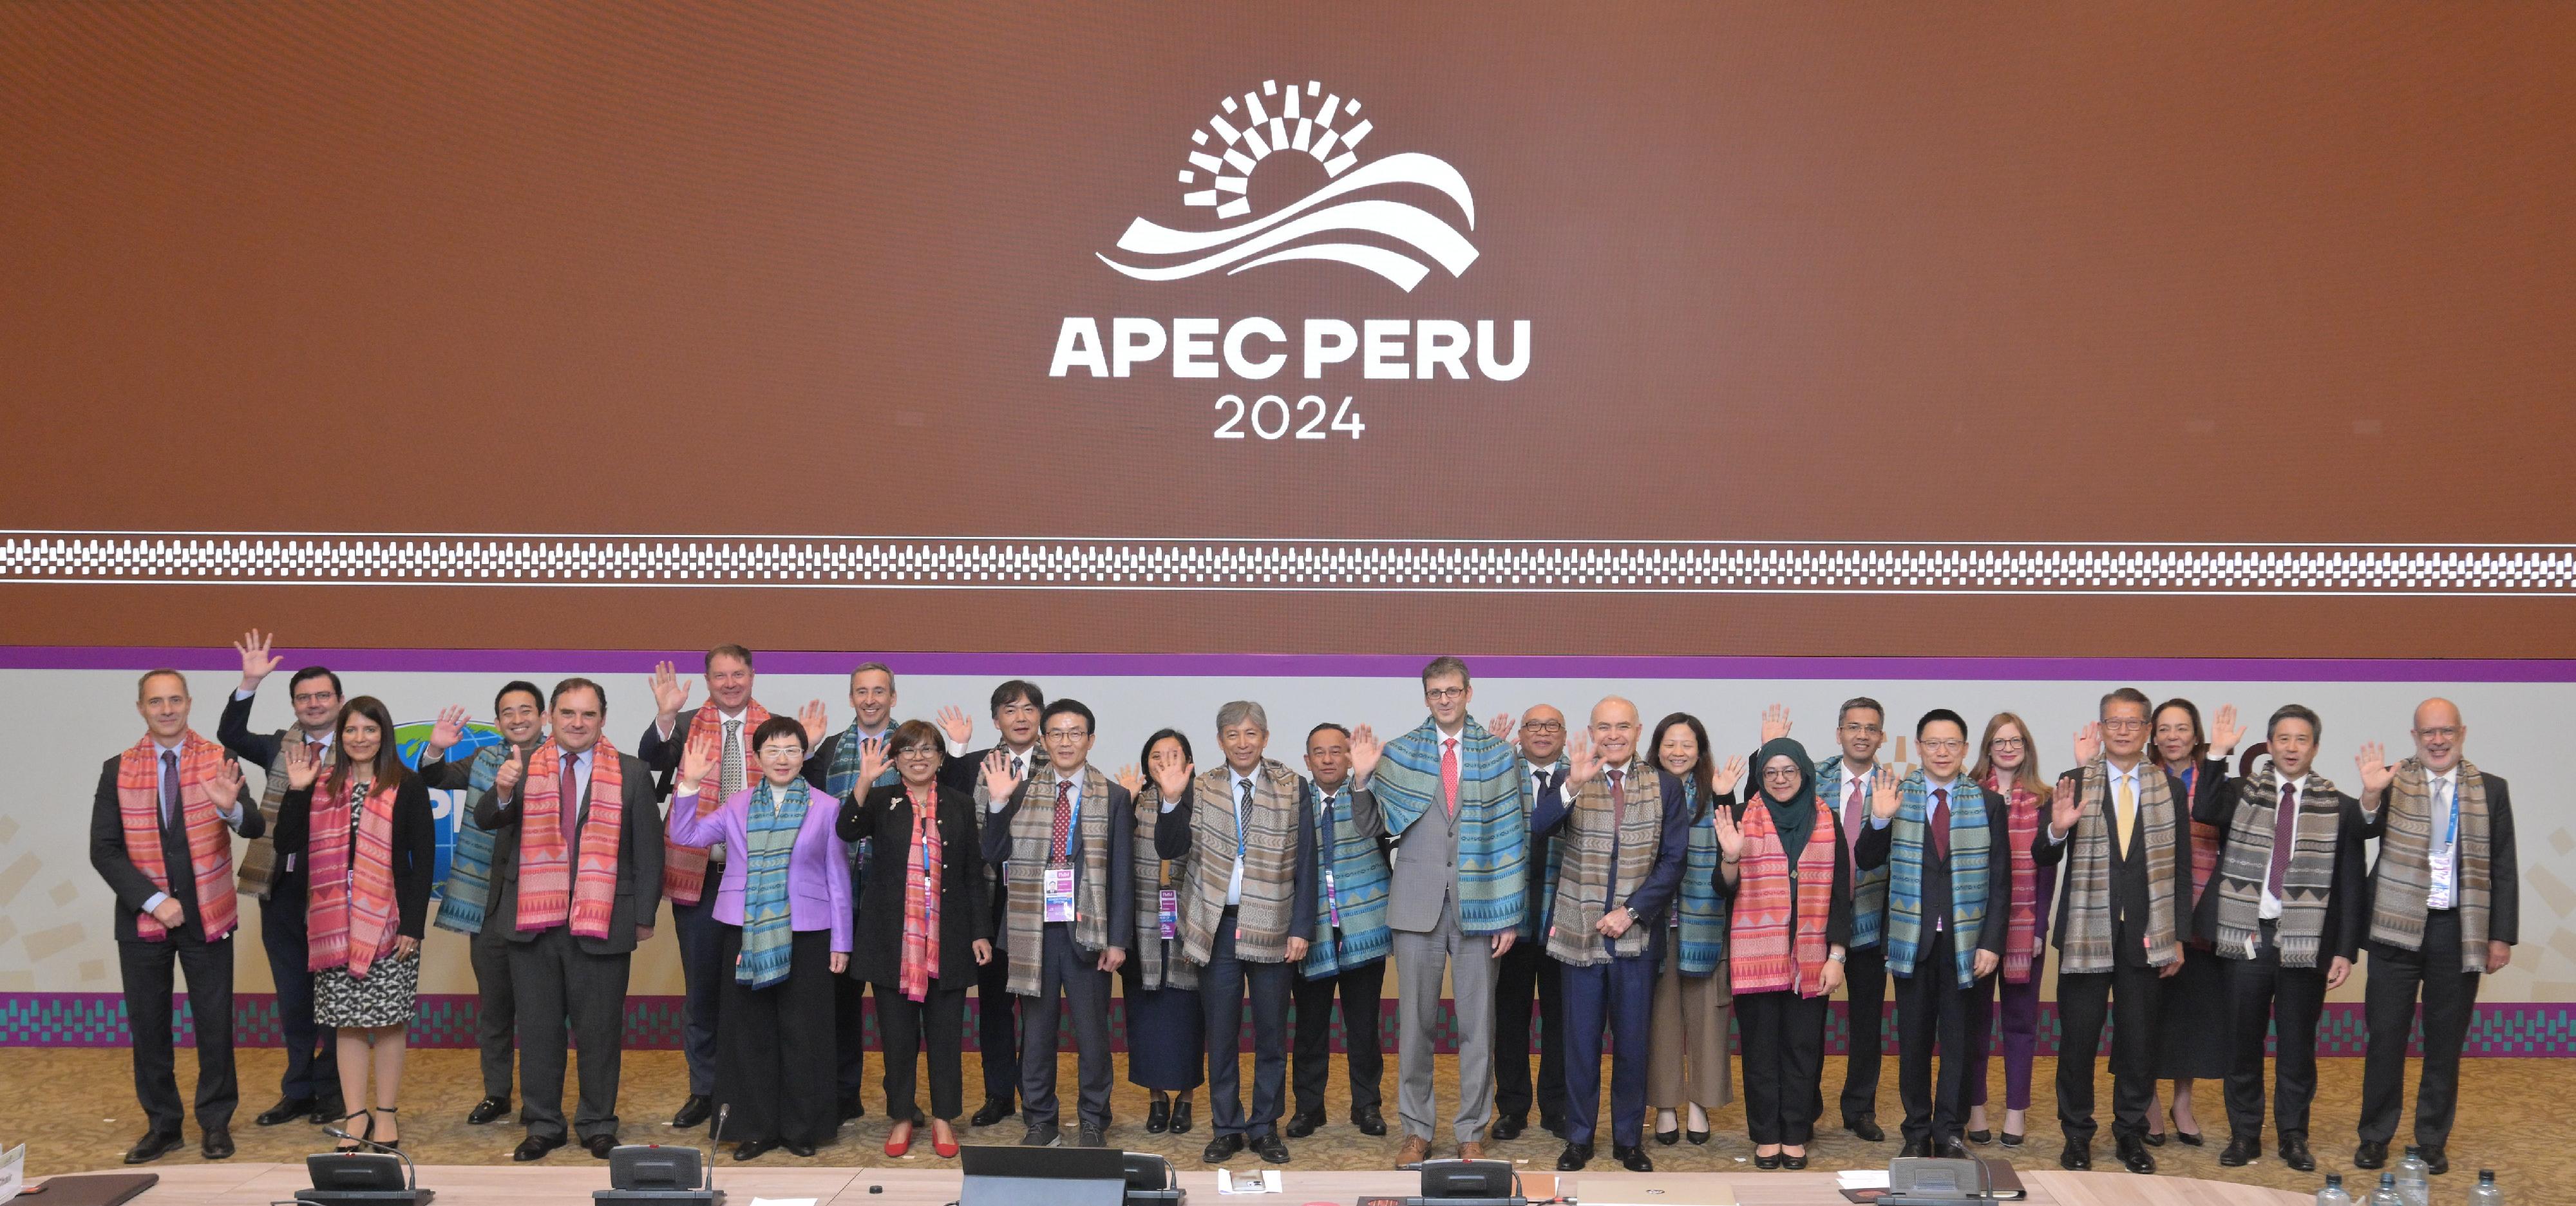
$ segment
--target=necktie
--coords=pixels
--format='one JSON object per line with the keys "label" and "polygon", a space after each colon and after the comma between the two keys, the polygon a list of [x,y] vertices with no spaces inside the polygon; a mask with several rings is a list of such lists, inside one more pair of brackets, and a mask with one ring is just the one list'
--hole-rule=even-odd
{"label": "necktie", "polygon": [[1620,834],[1623,829],[1627,804],[1623,788],[1624,782],[1624,771],[1614,770],[1607,773],[1614,807],[1614,826],[1612,836],[1613,863],[1610,878],[1609,897],[1605,899],[1605,910],[1616,907],[1615,900],[1618,887],[1617,881],[1616,858]]}
{"label": "necktie", "polygon": [[2115,859],[2124,858],[2129,846],[2130,833],[2135,802],[2131,779],[2126,775],[2118,777],[2118,788],[2116,806],[2114,812],[2116,848],[2113,853]]}
{"label": "necktie", "polygon": [[728,799],[742,789],[744,781],[744,763],[739,739],[742,720],[725,720],[723,727],[723,744],[719,774],[719,791],[721,799]]}
{"label": "necktie", "polygon": [[1249,779],[1238,780],[1238,788],[1235,818],[1238,840],[1237,862],[1245,857],[1247,849],[1247,818],[1252,802],[1252,784]]}
{"label": "necktie", "polygon": [[160,788],[162,823],[165,829],[175,825],[180,809],[180,779],[178,759],[175,751],[163,750],[161,756],[162,766]]}
{"label": "necktie", "polygon": [[1443,791],[1448,816],[1454,819],[1457,813],[1459,792],[1461,783],[1461,771],[1456,738],[1446,738],[1443,743],[1441,770]]}
{"label": "necktie", "polygon": [[1051,848],[1051,861],[1061,865],[1069,860],[1070,815],[1072,783],[1065,780],[1057,785],[1057,799],[1052,825]]}
{"label": "necktie", "polygon": [[1930,828],[1931,844],[1936,858],[1945,862],[1949,855],[1950,843],[1946,788],[1937,788],[1933,790],[1934,803],[1931,813]]}
{"label": "necktie", "polygon": [[2284,783],[2276,809],[2276,825],[2267,880],[2267,890],[2276,900],[2283,896],[2286,871],[2295,841],[2297,805],[2297,785]]}
{"label": "necktie", "polygon": [[1537,798],[1544,795],[1552,786],[1552,772],[1548,770],[1538,770],[1533,772],[1535,785],[1533,800],[1533,808]]}
{"label": "necktie", "polygon": [[562,836],[567,843],[571,842],[577,828],[581,798],[581,782],[577,776],[579,755],[565,754],[560,761],[559,775],[560,823]]}
{"label": "necktie", "polygon": [[1846,801],[1843,824],[1847,845],[1855,845],[1862,829],[1867,811],[1867,777],[1860,777],[1852,780]]}

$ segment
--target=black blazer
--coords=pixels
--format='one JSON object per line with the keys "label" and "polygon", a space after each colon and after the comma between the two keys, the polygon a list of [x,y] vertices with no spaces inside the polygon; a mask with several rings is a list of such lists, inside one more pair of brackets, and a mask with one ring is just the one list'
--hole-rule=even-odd
{"label": "black blazer", "polygon": [[[859,902],[848,974],[854,979],[889,987],[899,983],[907,882],[915,862],[912,832],[916,814],[907,791],[898,782],[843,796],[836,829],[843,842],[873,839]],[[961,988],[975,982],[978,967],[971,943],[994,938],[994,923],[984,885],[980,833],[972,797],[942,785],[937,787],[938,825],[942,848],[940,960],[932,975],[938,987]]]}
{"label": "black blazer", "polygon": [[[2334,875],[2323,928],[2321,961],[2335,957],[2356,958],[2358,943],[2367,921],[2356,927],[2355,919],[2362,916],[2365,878],[2363,848],[2367,836],[2354,798],[2337,792],[2339,820]],[[2232,778],[2208,793],[2195,792],[2193,820],[2219,828],[2223,871],[2231,828],[2246,780]],[[2220,873],[2214,870],[2209,884],[2193,911],[2194,932],[2205,943],[2215,943],[2220,896]],[[2204,768],[2203,783],[2210,777]]]}
{"label": "black blazer", "polygon": [[[1989,844],[1988,901],[1977,947],[2002,957],[2009,928],[2006,907],[2010,893],[2009,860],[1993,860],[1994,852],[2009,852],[2009,795],[1983,789],[1985,794]],[[1927,857],[1922,863],[1920,898],[1924,917],[1948,917],[1952,909],[1950,868],[1948,862]],[[1863,834],[1854,845],[1854,864],[1857,871],[1872,871],[1888,864],[1892,856],[1893,818],[1886,827],[1864,824]],[[1933,954],[1926,922],[1926,940],[1917,945],[1918,967]]]}
{"label": "black blazer", "polygon": [[[621,846],[613,911],[606,939],[578,938],[581,949],[594,955],[630,954],[637,945],[636,927],[653,924],[659,912],[664,855],[664,826],[647,766],[634,756],[620,753],[622,821]],[[512,943],[534,942],[539,932],[519,931],[515,918],[521,812],[519,796],[524,780],[505,799],[497,789],[484,792],[475,805],[476,824],[496,832],[485,927],[502,931]],[[579,833],[566,836],[569,854],[577,854]],[[578,824],[587,825],[590,801],[583,801]]]}
{"label": "black blazer", "polygon": [[[122,754],[105,759],[94,799],[90,844],[91,862],[115,896],[114,938],[119,941],[136,941],[137,924],[145,902],[162,890],[137,868],[128,854],[117,787]],[[193,866],[183,827],[175,829],[166,826],[161,829],[162,854],[171,882],[170,895],[181,903],[184,915],[183,928],[192,939],[204,940]],[[244,786],[237,799],[240,820],[233,827],[240,836],[257,839],[266,829],[256,801]]]}
{"label": "black blazer", "polygon": [[[2490,814],[2490,872],[2491,878],[2489,940],[2518,945],[2518,856],[2507,781],[2497,775],[2480,772]],[[2379,863],[2374,861],[2352,914],[2355,944],[2367,940],[2379,878]],[[2360,818],[2358,801],[2349,810],[2348,820],[2360,826],[2364,837],[2383,838],[2389,792],[2384,789],[2375,802],[2377,806],[2367,821]]]}
{"label": "black blazer", "polygon": [[[401,936],[424,939],[428,900],[434,880],[436,839],[428,786],[418,774],[406,775],[395,796],[392,835],[392,869]],[[279,854],[294,853],[309,858],[313,788],[291,789],[282,798],[274,841]]]}
{"label": "black blazer", "polygon": [[[217,741],[238,758],[261,768],[264,774],[283,774],[276,761],[281,745],[293,730],[280,730],[269,733],[253,733],[248,726],[248,720],[257,697],[234,698],[232,691],[227,691],[227,701],[218,722]],[[290,869],[282,858],[274,860],[269,899],[300,899],[305,872],[300,859]]]}
{"label": "black blazer", "polygon": [[[2128,850],[2116,852],[2112,868],[2113,945],[2117,962],[2130,967],[2149,967],[2149,954],[2141,941],[2149,904],[2145,825],[2135,827]],[[2170,798],[2177,802],[2172,862],[2175,937],[2179,942],[2192,934],[2190,817],[2180,783],[2150,760],[2141,760],[2141,773],[2166,774]],[[2050,821],[2044,816],[2032,850],[2034,866],[2053,869],[2061,863],[2073,836],[2071,831],[2064,840],[2051,840]],[[2053,941],[2063,951],[2069,914],[2067,887],[2062,877],[2056,895]],[[2074,780],[2080,795],[2083,767],[2064,772],[2060,781]]]}
{"label": "black blazer", "polygon": [[[1107,789],[1108,838],[1106,899],[1108,911],[1106,933],[1107,947],[1124,950],[1133,945],[1135,917],[1133,848],[1134,830],[1133,796],[1113,779]],[[1023,804],[1033,780],[1025,778],[1002,809],[984,814],[981,842],[985,860],[998,871],[1008,861],[1012,845],[1010,827],[1019,807]],[[1083,866],[1081,829],[1077,825],[1071,832],[1070,841],[1079,892]],[[997,952],[1007,939],[1000,929],[1006,917],[997,910],[992,916]],[[1095,804],[1086,800],[1081,807],[1086,812]]]}

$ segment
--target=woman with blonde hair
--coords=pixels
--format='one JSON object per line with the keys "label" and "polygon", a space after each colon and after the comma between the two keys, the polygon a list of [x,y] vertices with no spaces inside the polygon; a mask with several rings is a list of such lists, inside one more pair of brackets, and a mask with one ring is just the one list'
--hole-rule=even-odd
{"label": "woman with blonde hair", "polygon": [[1985,727],[1969,777],[1996,798],[2006,800],[2008,894],[2002,912],[2006,928],[2005,950],[1998,974],[1978,981],[1979,1001],[1970,1011],[1971,1042],[1966,1069],[1969,1110],[1967,1138],[1979,1144],[1989,1142],[1987,1065],[1999,993],[2007,1104],[2000,1137],[2007,1147],[2020,1147],[2024,1141],[2048,923],[2055,882],[2035,865],[2031,848],[2047,818],[2050,787],[2039,771],[2029,728],[2014,712],[1997,713]]}

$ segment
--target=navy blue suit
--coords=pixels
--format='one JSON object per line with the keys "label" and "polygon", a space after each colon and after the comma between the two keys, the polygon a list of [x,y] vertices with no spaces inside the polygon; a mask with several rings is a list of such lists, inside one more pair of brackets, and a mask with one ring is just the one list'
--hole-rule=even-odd
{"label": "navy blue suit", "polygon": [[[1661,918],[1674,899],[1683,873],[1691,812],[1681,780],[1656,768],[1664,812],[1655,860],[1646,878],[1622,901],[1605,901],[1605,909],[1625,906],[1649,937],[1644,952],[1633,955],[1610,954],[1606,961],[1588,966],[1562,965],[1559,970],[1567,1031],[1565,1062],[1568,1143],[1589,1145],[1594,1141],[1599,1113],[1601,1050],[1605,1025],[1612,1041],[1612,1144],[1628,1148],[1642,1144],[1653,986],[1664,940]],[[1553,787],[1539,799],[1532,817],[1533,845],[1557,831],[1571,814],[1561,787]],[[1597,939],[1608,953],[1613,940],[1602,935]],[[1560,877],[1573,871],[1570,861],[1560,869]]]}

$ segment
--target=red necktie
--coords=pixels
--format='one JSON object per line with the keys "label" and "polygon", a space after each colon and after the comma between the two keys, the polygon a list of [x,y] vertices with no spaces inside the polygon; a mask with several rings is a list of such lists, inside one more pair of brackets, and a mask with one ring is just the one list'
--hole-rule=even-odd
{"label": "red necktie", "polygon": [[164,829],[172,828],[181,812],[180,769],[176,752],[164,749],[161,754],[161,781],[160,785],[162,824]]}
{"label": "red necktie", "polygon": [[1452,819],[1456,817],[1461,783],[1461,768],[1456,748],[1457,738],[1444,739],[1444,749],[1441,766],[1442,784],[1447,812]]}
{"label": "red necktie", "polygon": [[1949,852],[1949,815],[1947,809],[1947,788],[1936,788],[1933,793],[1934,801],[1930,822],[1931,842],[1936,858],[1946,862]]}
{"label": "red necktie", "polygon": [[1853,778],[1847,799],[1843,822],[1847,846],[1855,846],[1862,829],[1867,812],[1866,778]]}
{"label": "red necktie", "polygon": [[2282,899],[2286,873],[2295,839],[2297,804],[2297,786],[2284,783],[2276,809],[2276,826],[2267,881],[2268,890],[2273,897]]}
{"label": "red necktie", "polygon": [[1056,804],[1052,825],[1051,848],[1051,861],[1061,865],[1069,860],[1070,809],[1070,796],[1072,784],[1069,780],[1058,783]]}
{"label": "red necktie", "polygon": [[1614,849],[1616,829],[1624,826],[1626,804],[1623,787],[1624,771],[1612,770],[1609,774],[1610,791],[1614,801]]}
{"label": "red necktie", "polygon": [[564,754],[559,762],[559,794],[561,835],[568,844],[573,842],[577,828],[581,795],[580,782],[575,775],[579,755]]}

